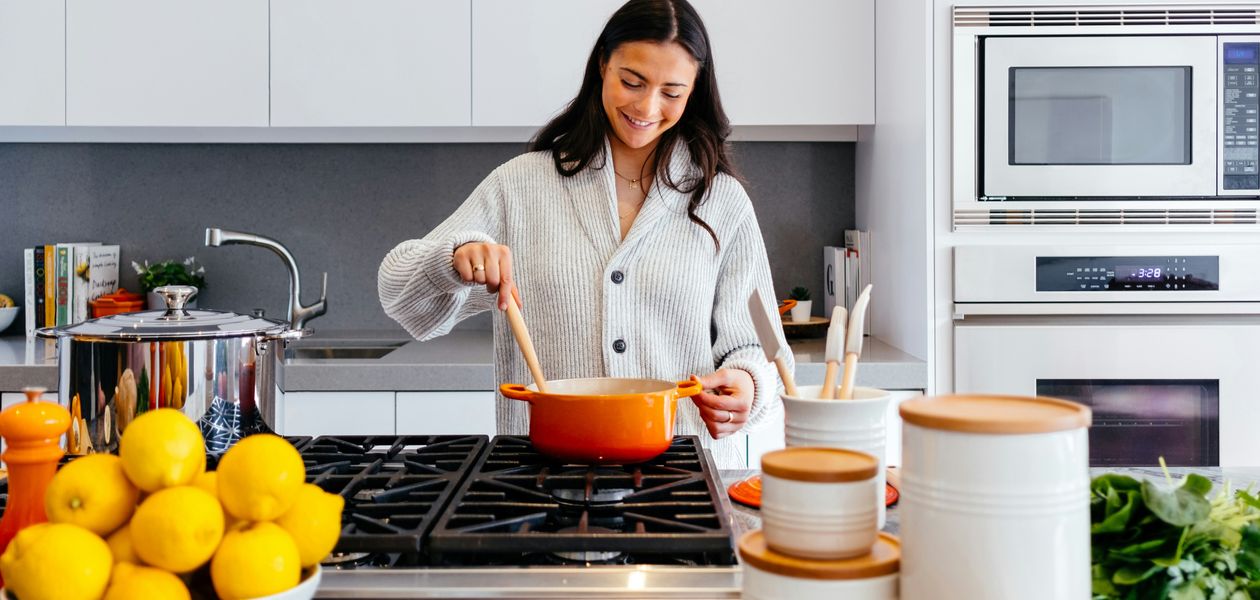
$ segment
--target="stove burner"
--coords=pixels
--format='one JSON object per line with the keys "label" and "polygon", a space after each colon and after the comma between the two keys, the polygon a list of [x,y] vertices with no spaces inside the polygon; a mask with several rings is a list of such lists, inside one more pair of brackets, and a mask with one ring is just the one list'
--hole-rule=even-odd
{"label": "stove burner", "polygon": [[336,568],[359,566],[365,563],[372,555],[366,552],[334,552],[324,559],[321,563],[322,566]]}
{"label": "stove burner", "polygon": [[624,498],[636,491],[632,489],[610,489],[594,492],[589,487],[585,489],[559,488],[551,490],[551,496],[561,504],[579,508],[602,505],[613,505],[621,503]]}

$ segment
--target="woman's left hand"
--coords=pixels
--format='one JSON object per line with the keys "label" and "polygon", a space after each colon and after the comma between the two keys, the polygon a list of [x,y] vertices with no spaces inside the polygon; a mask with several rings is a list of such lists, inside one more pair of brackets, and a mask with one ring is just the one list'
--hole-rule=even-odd
{"label": "woman's left hand", "polygon": [[712,437],[716,440],[739,431],[747,420],[754,396],[754,380],[749,373],[741,369],[722,369],[713,373],[699,377],[693,375],[692,378],[700,382],[704,389],[692,398]]}

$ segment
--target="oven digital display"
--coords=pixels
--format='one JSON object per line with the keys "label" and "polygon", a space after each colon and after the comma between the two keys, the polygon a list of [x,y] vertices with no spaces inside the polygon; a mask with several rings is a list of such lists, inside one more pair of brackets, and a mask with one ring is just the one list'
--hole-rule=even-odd
{"label": "oven digital display", "polygon": [[1164,270],[1163,266],[1139,266],[1121,265],[1115,267],[1115,280],[1123,282],[1143,282],[1162,281]]}
{"label": "oven digital display", "polygon": [[1036,292],[1092,292],[1096,291],[1155,292],[1171,292],[1219,290],[1219,256],[1188,256],[1066,257],[1036,257]]}

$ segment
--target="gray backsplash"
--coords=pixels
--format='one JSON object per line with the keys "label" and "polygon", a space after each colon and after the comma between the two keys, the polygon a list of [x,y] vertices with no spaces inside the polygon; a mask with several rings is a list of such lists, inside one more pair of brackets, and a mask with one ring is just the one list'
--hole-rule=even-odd
{"label": "gray backsplash", "polygon": [[[422,236],[447,216],[494,167],[524,150],[519,144],[0,144],[0,291],[23,303],[22,248],[48,242],[95,241],[121,244],[124,288],[138,290],[131,260],[195,257],[206,267],[208,285],[199,299],[199,306],[244,312],[256,307],[279,319],[286,311],[288,278],[280,258],[260,248],[247,246],[203,247],[204,229],[209,226],[253,232],[278,239],[292,251],[301,268],[304,301],[311,302],[318,296],[321,272],[328,271],[329,313],[311,322],[312,329],[401,329],[380,310],[374,281],[380,259],[400,240]],[[744,143],[735,144],[735,158],[757,210],[780,298],[795,285],[808,286],[817,298],[821,291],[821,246],[840,244],[844,230],[854,225],[854,148],[852,143]],[[487,328],[489,319],[471,318],[462,328]],[[21,332],[21,316],[5,334]]]}

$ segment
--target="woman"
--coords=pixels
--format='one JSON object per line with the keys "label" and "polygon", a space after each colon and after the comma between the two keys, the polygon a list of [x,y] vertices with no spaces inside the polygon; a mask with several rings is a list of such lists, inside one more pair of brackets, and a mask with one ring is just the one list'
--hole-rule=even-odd
{"label": "woman", "polygon": [[[726,143],[730,128],[719,98],[708,36],[696,11],[686,0],[630,0],[611,17],[591,52],[578,96],[532,140],[531,151],[504,164],[489,175],[453,215],[423,239],[402,242],[385,257],[377,276],[384,311],[422,341],[445,334],[463,318],[495,307],[501,312],[518,292],[544,374],[549,380],[605,376],[680,380],[696,374],[707,391],[679,404],[677,434],[698,434],[722,468],[742,467],[742,452],[728,435],[771,418],[781,410],[778,375],[759,347],[746,304],[754,287],[766,298],[774,297],[765,249],[750,200],[733,173]],[[530,376],[503,317],[494,318],[496,373],[499,382],[530,382]],[[496,420],[500,433],[527,433],[527,404],[499,398]]]}

